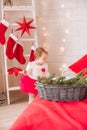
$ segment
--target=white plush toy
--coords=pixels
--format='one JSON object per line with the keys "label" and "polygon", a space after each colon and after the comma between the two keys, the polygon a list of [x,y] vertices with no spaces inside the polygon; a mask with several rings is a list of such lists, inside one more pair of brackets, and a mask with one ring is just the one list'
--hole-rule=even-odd
{"label": "white plush toy", "polygon": [[63,67],[59,69],[60,71],[61,76],[66,77],[64,78],[68,79],[72,78],[76,76],[76,73],[75,73],[70,69],[67,67]]}

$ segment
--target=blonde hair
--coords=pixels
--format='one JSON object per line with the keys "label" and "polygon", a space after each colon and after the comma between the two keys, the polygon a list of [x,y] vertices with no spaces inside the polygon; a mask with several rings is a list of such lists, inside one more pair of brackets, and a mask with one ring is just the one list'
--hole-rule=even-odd
{"label": "blonde hair", "polygon": [[48,56],[48,52],[44,49],[45,48],[39,47],[35,50],[34,57],[36,59],[42,56],[43,53],[47,54]]}

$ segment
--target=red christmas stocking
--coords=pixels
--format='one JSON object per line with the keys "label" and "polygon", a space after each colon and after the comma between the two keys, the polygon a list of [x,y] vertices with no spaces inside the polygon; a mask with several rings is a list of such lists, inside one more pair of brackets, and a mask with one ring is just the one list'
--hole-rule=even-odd
{"label": "red christmas stocking", "polygon": [[14,73],[15,77],[16,75],[17,77],[21,70],[22,72],[22,69],[21,68],[17,68],[15,67]]}
{"label": "red christmas stocking", "polygon": [[9,59],[13,59],[14,58],[13,49],[15,45],[17,40],[18,40],[16,36],[15,35],[11,33],[9,36],[7,43],[6,50],[6,54]]}
{"label": "red christmas stocking", "polygon": [[32,44],[30,55],[29,61],[31,62],[35,60],[34,57],[34,53],[36,49],[37,48],[33,45]]}
{"label": "red christmas stocking", "polygon": [[19,62],[22,64],[25,64],[26,60],[24,56],[23,55],[23,47],[19,44],[17,43],[16,47],[14,51],[14,56],[18,61]]}
{"label": "red christmas stocking", "polygon": [[8,73],[9,75],[13,74],[15,67],[8,69]]}
{"label": "red christmas stocking", "polygon": [[11,74],[9,75],[14,74],[16,76],[18,76],[19,72],[23,70],[20,68],[13,67],[13,68],[8,69],[8,74]]}
{"label": "red christmas stocking", "polygon": [[3,46],[5,43],[5,33],[8,28],[9,24],[8,22],[3,19],[2,19],[0,23],[0,42]]}

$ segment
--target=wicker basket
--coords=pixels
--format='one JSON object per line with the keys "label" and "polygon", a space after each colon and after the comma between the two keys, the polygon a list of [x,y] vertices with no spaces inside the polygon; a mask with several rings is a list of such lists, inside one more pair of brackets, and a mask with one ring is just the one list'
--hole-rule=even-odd
{"label": "wicker basket", "polygon": [[64,102],[69,101],[79,100],[83,100],[85,97],[86,99],[87,87],[82,86],[78,85],[54,85],[56,86],[51,85],[47,85],[36,82],[36,87],[37,85],[38,92],[41,98],[48,100],[60,101]]}

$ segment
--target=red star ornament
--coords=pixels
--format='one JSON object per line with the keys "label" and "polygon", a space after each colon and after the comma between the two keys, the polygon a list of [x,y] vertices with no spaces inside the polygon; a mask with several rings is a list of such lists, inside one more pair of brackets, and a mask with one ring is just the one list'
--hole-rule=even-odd
{"label": "red star ornament", "polygon": [[35,20],[33,19],[27,22],[25,16],[23,19],[23,23],[19,22],[15,22],[21,26],[14,31],[17,31],[22,30],[21,36],[21,38],[25,31],[26,32],[27,32],[29,36],[31,36],[30,29],[36,29],[36,27],[32,26],[31,27],[31,23]]}

